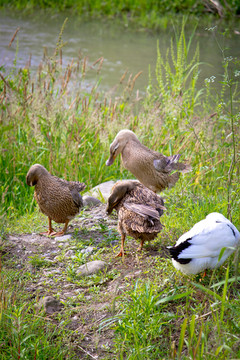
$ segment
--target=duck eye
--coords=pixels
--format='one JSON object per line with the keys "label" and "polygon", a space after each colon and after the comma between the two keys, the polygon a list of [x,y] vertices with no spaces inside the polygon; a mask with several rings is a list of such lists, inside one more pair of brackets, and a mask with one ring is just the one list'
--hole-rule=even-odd
{"label": "duck eye", "polygon": [[113,151],[114,155],[119,146],[119,144],[118,144],[114,147]]}

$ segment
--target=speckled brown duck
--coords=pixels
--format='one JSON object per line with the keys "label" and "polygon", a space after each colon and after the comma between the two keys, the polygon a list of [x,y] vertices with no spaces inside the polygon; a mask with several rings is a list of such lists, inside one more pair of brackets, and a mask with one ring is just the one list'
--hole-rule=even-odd
{"label": "speckled brown duck", "polygon": [[[43,234],[54,236],[61,236],[66,232],[69,221],[76,216],[83,205],[82,198],[79,192],[83,191],[86,185],[76,181],[66,181],[50,174],[45,167],[39,164],[34,164],[29,170],[26,177],[27,186],[35,186],[34,196],[38,204],[41,211],[48,217],[49,223],[49,230]],[[50,222],[53,220],[58,223],[65,223],[64,228],[59,232],[55,232]]]}
{"label": "speckled brown duck", "polygon": [[110,156],[106,163],[107,166],[112,165],[118,154],[121,154],[123,165],[129,171],[143,184],[150,189],[155,192],[161,191],[166,188],[174,186],[179,178],[180,172],[184,173],[191,171],[191,167],[187,164],[177,162],[179,161],[180,154],[167,157],[162,154],[152,150],[143,145],[132,131],[126,129],[119,132],[110,146]]}
{"label": "speckled brown duck", "polygon": [[119,181],[113,186],[110,197],[109,195],[106,212],[110,215],[112,212],[114,208],[118,214],[118,230],[121,235],[121,250],[117,256],[124,256],[124,243],[127,234],[137,240],[140,240],[140,245],[139,250],[141,250],[145,241],[153,240],[161,230],[163,226],[160,222],[160,216],[162,215],[165,208],[163,199],[152,191],[137,181],[131,180],[122,180],[124,181]]}

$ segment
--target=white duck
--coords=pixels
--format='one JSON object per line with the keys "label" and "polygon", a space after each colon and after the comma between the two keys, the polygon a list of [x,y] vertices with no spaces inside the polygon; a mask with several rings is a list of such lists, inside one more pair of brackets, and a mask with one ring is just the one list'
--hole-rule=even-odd
{"label": "white duck", "polygon": [[[212,269],[223,264],[226,259],[233,253],[240,241],[240,234],[236,227],[227,219],[222,214],[215,212],[209,214],[206,218],[197,223],[187,232],[180,237],[174,246],[168,247],[174,267],[187,275],[200,273],[206,269]],[[220,253],[223,248],[225,249],[219,260]]]}

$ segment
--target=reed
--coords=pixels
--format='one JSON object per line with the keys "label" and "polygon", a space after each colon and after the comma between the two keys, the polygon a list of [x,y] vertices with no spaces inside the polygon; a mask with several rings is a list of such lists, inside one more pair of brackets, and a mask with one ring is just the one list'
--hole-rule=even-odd
{"label": "reed", "polygon": [[[198,47],[194,42],[195,37],[185,38],[184,21],[181,31],[172,42],[166,57],[159,51],[156,69],[156,77],[150,82],[145,99],[141,102],[135,88],[139,74],[124,74],[115,86],[123,92],[116,99],[98,91],[99,74],[104,60],[100,57],[91,67],[86,58],[75,59],[63,69],[60,40],[52,57],[46,53],[35,74],[31,69],[31,64],[18,71],[14,63],[9,75],[1,68],[0,79],[0,110],[1,114],[0,139],[2,147],[0,160],[1,184],[1,219],[4,224],[1,228],[1,236],[3,240],[6,233],[28,231],[30,222],[39,220],[31,189],[25,183],[26,172],[33,163],[41,163],[52,173],[62,178],[82,181],[87,184],[87,189],[104,181],[132,177],[126,170],[121,169],[119,158],[110,168],[105,166],[110,143],[120,129],[127,128],[134,130],[144,145],[168,155],[179,153],[192,164],[193,171],[181,177],[176,186],[163,192],[167,213],[163,215],[164,230],[156,242],[162,246],[171,245],[179,236],[212,211],[222,212],[226,216],[230,210],[233,223],[240,229],[239,214],[240,174],[238,169],[240,136],[237,130],[239,115],[239,102],[238,63],[234,64],[233,76],[223,68],[224,81],[221,92],[217,95],[212,81],[207,78],[205,88],[200,92],[195,91],[199,67],[200,68]],[[191,281],[175,272],[168,258],[150,257],[143,260],[138,256],[138,265],[143,270],[137,283],[129,281],[124,291],[115,297],[112,316],[101,323],[100,330],[111,329],[114,333],[114,357],[121,359],[214,359],[239,358],[239,313],[240,309],[238,280],[239,262],[230,258],[227,266],[219,268],[200,282],[198,277]],[[8,356],[17,357],[27,343],[28,358],[34,358],[36,349],[41,348],[38,329],[47,328],[46,349],[56,340],[50,337],[52,328],[47,322],[34,322],[29,329],[26,324],[42,315],[29,310],[16,287],[14,294],[6,293],[5,289],[18,280],[19,273],[12,280],[9,272],[6,281],[1,273],[1,312],[0,343]],[[106,291],[99,278],[113,275],[105,274],[78,281],[78,285],[97,292]],[[71,281],[75,281],[77,266],[85,260],[79,253],[67,267],[66,272]],[[96,82],[88,93],[85,88],[85,80],[89,71],[96,70]],[[42,258],[32,257],[31,264],[37,268],[47,265]],[[57,341],[56,352],[59,358],[64,358],[64,350]],[[43,352],[43,358],[56,358],[53,348],[51,356]],[[56,336],[64,338],[65,334],[57,331]],[[189,54],[193,47],[193,57],[189,60]],[[11,346],[3,340],[7,335]],[[35,343],[33,336],[38,333]],[[137,104],[139,111],[134,113]]]}
{"label": "reed", "polygon": [[[123,99],[113,101],[98,92],[98,80],[88,93],[85,89],[85,78],[88,72],[96,68],[96,78],[98,77],[104,58],[98,59],[93,65],[87,64],[86,57],[73,61],[63,69],[61,63],[60,49],[61,45],[61,33],[53,56],[44,55],[44,60],[39,65],[37,73],[32,73],[29,67],[18,70],[13,69],[9,75],[5,74],[3,68],[0,74],[1,86],[3,90],[0,100],[1,121],[2,125],[0,133],[2,148],[2,156],[0,162],[1,174],[2,204],[1,213],[11,213],[14,207],[20,216],[31,206],[31,189],[27,188],[25,182],[25,176],[29,167],[34,163],[41,163],[51,172],[67,179],[80,180],[85,182],[89,188],[112,176],[105,164],[107,148],[106,138],[107,128],[119,117],[119,104]],[[126,86],[124,92],[130,99],[136,79],[141,74],[137,74]],[[102,130],[104,125],[106,127],[106,131]],[[119,170],[116,175],[120,177]]]}
{"label": "reed", "polygon": [[141,0],[141,2],[134,0],[107,0],[103,2],[100,0],[92,0],[91,2],[84,0],[69,0],[62,2],[55,0],[48,0],[39,2],[36,0],[26,1],[28,0],[2,0],[0,4],[2,8],[12,8],[26,12],[31,12],[37,9],[45,9],[48,11],[60,12],[67,11],[79,15],[83,18],[88,18],[98,19],[103,17],[119,19],[127,25],[132,24],[139,27],[151,29],[165,29],[171,18],[184,14],[203,15],[206,17],[206,13],[213,15],[217,18],[222,17],[232,18],[233,14],[237,15],[238,9],[238,2],[235,0],[228,0],[228,3],[207,1],[206,2],[190,0],[183,2],[175,0],[170,3],[163,1],[157,2],[153,0]]}
{"label": "reed", "polygon": [[[193,60],[189,59],[189,52],[193,38],[186,42],[184,28],[164,59],[159,50],[156,69],[157,85],[153,86],[153,80],[148,88],[148,96],[145,101],[134,130],[141,128],[143,134],[142,138],[146,145],[162,152],[172,154],[179,152],[192,161],[193,171],[191,177],[181,179],[171,191],[164,192],[165,203],[170,214],[162,219],[168,231],[166,237],[175,239],[188,229],[189,219],[193,224],[212,211],[218,211],[226,215],[230,212],[234,222],[239,229],[239,172],[236,166],[236,155],[239,151],[239,135],[236,130],[239,101],[239,83],[235,76],[224,75],[222,91],[213,98],[213,82],[206,80],[206,88],[197,93],[195,86],[199,68],[197,44]],[[173,274],[166,259],[162,259],[155,272],[151,265],[151,284],[146,285],[144,279],[126,294],[115,299],[120,305],[115,315],[102,323],[101,330],[106,327],[114,329],[116,352],[119,359],[157,359],[161,358],[176,359],[208,359],[238,357],[236,338],[239,328],[238,316],[239,304],[237,300],[239,296],[238,281],[235,273],[239,271],[239,263],[232,259],[230,266],[216,271],[202,283],[193,282],[189,284],[189,279]],[[227,65],[225,60],[223,70],[225,75]],[[151,335],[145,339],[145,331]],[[231,72],[236,75],[237,68]],[[164,235],[160,235],[162,244]],[[224,104],[220,101],[224,96]],[[149,307],[150,298],[152,302]],[[144,313],[148,314],[146,319]]]}

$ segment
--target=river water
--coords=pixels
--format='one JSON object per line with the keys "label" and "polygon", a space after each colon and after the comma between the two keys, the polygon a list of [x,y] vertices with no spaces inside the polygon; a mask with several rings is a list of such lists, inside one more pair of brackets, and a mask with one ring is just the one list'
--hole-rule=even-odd
{"label": "river water", "polygon": [[[49,54],[53,54],[64,19],[68,18],[61,40],[65,43],[63,50],[63,65],[65,65],[78,57],[79,53],[87,57],[90,64],[95,62],[98,58],[103,57],[104,59],[100,75],[101,79],[100,88],[106,91],[118,83],[121,77],[126,70],[134,75],[142,71],[136,82],[135,88],[144,93],[148,84],[149,74],[149,65],[154,78],[157,55],[157,42],[163,56],[171,45],[171,38],[175,38],[174,26],[169,23],[166,29],[158,32],[138,31],[123,26],[113,21],[94,21],[84,22],[77,16],[72,16],[68,14],[47,14],[42,11],[31,15],[18,15],[11,12],[0,13],[0,66],[4,66],[7,71],[12,67],[16,55],[16,51],[18,47],[17,62],[16,67],[25,67],[31,53],[31,68],[37,68],[43,56],[44,47]],[[198,84],[199,89],[203,86],[204,79],[214,76],[216,84],[222,80],[223,69],[222,65],[223,55],[221,48],[226,49],[224,56],[240,57],[240,27],[239,22],[234,25],[228,36],[219,35],[221,25],[213,31],[205,29],[216,27],[216,19],[209,26],[202,25],[200,21],[192,43],[192,53],[194,51],[198,42],[200,47],[200,62],[202,62]],[[15,31],[19,27],[20,29],[10,48],[8,45]],[[186,23],[186,34],[192,34],[193,25]],[[89,84],[97,79],[94,72],[88,80]],[[180,30],[181,22],[179,21],[178,30]]]}

